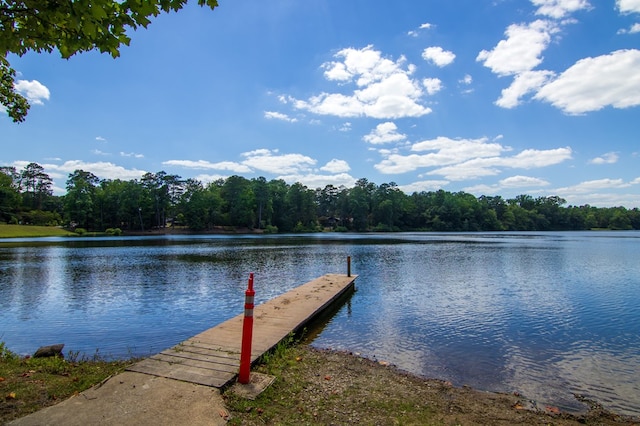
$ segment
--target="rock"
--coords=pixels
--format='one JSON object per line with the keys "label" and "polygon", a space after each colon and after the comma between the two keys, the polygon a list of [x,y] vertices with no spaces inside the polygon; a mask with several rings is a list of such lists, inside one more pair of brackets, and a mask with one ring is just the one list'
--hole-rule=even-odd
{"label": "rock", "polygon": [[57,344],[55,345],[43,346],[37,349],[33,356],[34,358],[43,357],[52,357],[56,356],[63,357],[62,350],[65,344]]}

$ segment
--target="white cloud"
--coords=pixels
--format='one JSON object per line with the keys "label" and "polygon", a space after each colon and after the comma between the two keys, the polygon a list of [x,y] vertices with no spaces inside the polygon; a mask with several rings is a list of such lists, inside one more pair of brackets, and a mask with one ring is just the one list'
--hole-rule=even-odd
{"label": "white cloud", "polygon": [[523,150],[515,156],[504,158],[499,164],[505,167],[528,169],[544,167],[561,163],[572,158],[572,150],[569,146],[568,147],[560,148],[546,150],[530,149]]}
{"label": "white cloud", "polygon": [[242,164],[254,169],[274,174],[291,173],[296,173],[308,170],[317,163],[315,159],[299,154],[278,154],[276,149],[273,151],[265,149],[261,149],[241,154],[245,159]]}
{"label": "white cloud", "polygon": [[484,66],[489,68],[496,74],[503,76],[519,74],[533,69],[542,62],[542,53],[547,47],[551,40],[551,34],[557,31],[557,27],[551,21],[537,20],[528,24],[511,24],[505,32],[506,39],[499,42],[491,51],[483,50],[478,54],[476,61],[483,62]]}
{"label": "white cloud", "polygon": [[427,91],[428,95],[432,95],[438,92],[442,89],[442,82],[440,79],[436,78],[425,78],[423,81],[423,85]]}
{"label": "white cloud", "polygon": [[468,74],[467,74],[458,82],[467,85],[468,85],[472,84],[473,80],[472,76]]}
{"label": "white cloud", "polygon": [[414,152],[437,151],[439,155],[446,159],[448,163],[452,161],[461,161],[469,158],[498,155],[502,152],[511,150],[497,143],[488,143],[488,138],[470,139],[453,139],[446,137],[438,137],[435,139],[422,141],[414,144],[410,149]]}
{"label": "white cloud", "polygon": [[325,76],[328,80],[333,81],[347,82],[354,81],[360,87],[369,85],[375,82],[382,81],[390,76],[398,73],[405,74],[406,72],[402,70],[402,66],[407,59],[402,57],[396,62],[382,57],[381,52],[374,50],[372,44],[362,49],[347,48],[341,50],[333,56],[343,60],[339,61],[328,62],[322,65],[325,70]]}
{"label": "white cloud", "polygon": [[509,109],[518,106],[522,97],[530,93],[536,92],[554,76],[554,73],[550,71],[526,71],[516,76],[511,85],[507,88],[502,90],[500,98],[495,102],[498,106]]}
{"label": "white cloud", "polygon": [[616,5],[620,12],[624,14],[631,13],[640,13],[640,0],[616,0]]}
{"label": "white cloud", "polygon": [[437,169],[426,173],[432,175],[440,175],[450,180],[458,181],[496,175],[506,168],[519,169],[527,169],[540,168],[558,164],[572,158],[572,152],[569,147],[546,150],[527,149],[513,156],[507,157],[489,157],[477,158]]}
{"label": "white cloud", "polygon": [[144,158],[144,155],[142,154],[132,152],[128,153],[120,151],[120,156],[124,157],[143,158]]}
{"label": "white cloud", "polygon": [[424,94],[418,81],[410,78],[416,67],[412,65],[405,66],[406,59],[402,57],[395,62],[382,57],[381,52],[374,50],[371,45],[361,49],[348,48],[341,50],[333,56],[339,60],[323,64],[325,79],[337,82],[343,87],[350,83],[355,84],[357,88],[351,93],[322,93],[305,100],[290,99],[295,108],[309,111],[321,115],[329,115],[341,117],[370,117],[380,119],[392,119],[404,117],[418,117],[430,113],[431,109],[420,104],[421,99]]}
{"label": "white cloud", "polygon": [[452,63],[456,56],[453,52],[449,51],[445,51],[442,47],[433,46],[425,49],[422,54],[422,58],[427,61],[432,63],[439,67],[443,67],[448,65]]}
{"label": "white cloud", "polygon": [[402,141],[406,139],[406,135],[397,132],[397,126],[392,122],[386,122],[377,125],[369,134],[364,136],[363,139],[365,141],[372,144],[383,144],[393,142],[397,142]]}
{"label": "white cloud", "polygon": [[474,89],[470,87],[473,82],[473,79],[471,75],[467,74],[462,78],[463,79],[458,80],[458,83],[467,87],[462,87],[461,92],[461,93],[465,94],[469,94],[474,92]]}
{"label": "white cloud", "polygon": [[612,152],[608,152],[610,153],[606,153],[601,156],[592,159],[587,163],[596,165],[609,164],[614,164],[618,161],[619,157],[618,153]]}
{"label": "white cloud", "polygon": [[298,182],[306,186],[311,189],[319,188],[323,188],[328,185],[332,185],[336,187],[344,186],[347,187],[352,187],[355,185],[356,179],[347,173],[342,173],[330,175],[325,175],[309,173],[310,174],[297,174],[281,175],[276,178],[281,179],[290,184]]}
{"label": "white cloud", "polygon": [[549,182],[545,180],[538,178],[518,175],[503,179],[499,181],[499,186],[502,188],[514,188],[531,187],[548,186]]}
{"label": "white cloud", "polygon": [[569,204],[576,205],[582,205],[586,204],[595,205],[603,207],[624,206],[637,206],[637,194],[627,193],[621,192],[640,182],[640,178],[627,182],[622,179],[616,179],[607,178],[582,182],[576,185],[556,189],[554,192],[558,195],[567,200]]}
{"label": "white cloud", "polygon": [[481,184],[463,188],[463,190],[470,193],[484,195],[504,193],[505,190],[516,190],[522,188],[530,188],[527,192],[540,192],[540,187],[549,186],[549,182],[545,180],[533,177],[519,175],[506,178],[493,185]]}
{"label": "white cloud", "polygon": [[320,168],[321,171],[325,171],[331,173],[342,173],[347,172],[351,169],[349,165],[345,160],[332,159],[324,166]]}
{"label": "white cloud", "polygon": [[445,137],[439,137],[432,140],[426,140],[415,144],[411,147],[411,151],[416,152],[422,152],[431,151],[427,154],[418,154],[402,155],[394,152],[390,152],[385,159],[375,166],[377,170],[385,174],[398,173],[403,173],[426,167],[440,167],[452,164],[460,163],[470,159],[486,156],[491,157],[500,155],[502,152],[510,150],[508,148],[496,143],[488,143],[487,138],[473,139],[452,139]]}
{"label": "white cloud", "polygon": [[622,29],[618,30],[617,34],[633,34],[640,33],[640,23],[634,23],[627,29]]}
{"label": "white cloud", "polygon": [[444,187],[449,184],[449,181],[443,180],[427,180],[423,181],[419,181],[415,182],[405,185],[399,185],[398,188],[402,191],[407,194],[411,194],[415,192],[430,191],[438,190]]}
{"label": "white cloud", "polygon": [[90,172],[102,179],[114,179],[129,180],[141,178],[146,172],[141,170],[133,169],[127,169],[110,162],[87,162],[80,160],[72,160],[59,164],[41,164],[52,177],[54,173],[67,174],[72,173],[76,170],[82,170]]}
{"label": "white cloud", "polygon": [[182,167],[192,169],[215,170],[225,170],[234,173],[255,173],[256,171],[274,174],[291,173],[296,173],[308,171],[316,164],[316,160],[300,154],[278,154],[278,150],[260,149],[240,154],[245,159],[240,162],[225,161],[214,163],[203,160],[194,161],[190,160],[171,160],[161,163],[164,165]]}
{"label": "white cloud", "polygon": [[582,59],[561,74],[555,80],[541,88],[534,98],[547,102],[569,114],[581,114],[587,112],[599,110],[607,106],[611,106],[615,108],[625,108],[640,105],[640,54],[640,50],[632,49],[615,51],[610,54],[596,57]]}
{"label": "white cloud", "polygon": [[587,0],[531,0],[534,6],[538,7],[536,14],[558,19],[562,18],[571,13],[580,10],[589,9],[591,6]]}
{"label": "white cloud", "polygon": [[181,167],[189,169],[216,170],[228,170],[235,173],[251,173],[253,170],[249,167],[243,164],[228,161],[215,163],[203,160],[191,161],[193,160],[170,160],[162,162],[163,165]]}
{"label": "white cloud", "polygon": [[487,176],[493,176],[498,175],[502,170],[490,161],[481,161],[481,159],[475,159],[461,163],[443,167],[430,171],[426,174],[431,175],[438,175],[452,181],[460,181],[476,179]]}
{"label": "white cloud", "polygon": [[213,163],[213,169],[220,170],[227,170],[234,173],[250,173],[254,171],[249,167],[247,165],[231,161],[220,161],[222,162]]}
{"label": "white cloud", "polygon": [[332,94],[326,93],[321,94],[310,98],[306,101],[298,100],[295,104],[295,108],[307,110],[316,114],[323,115],[332,115],[340,117],[356,117],[365,115],[364,104],[354,96],[350,96],[337,93]]}
{"label": "white cloud", "polygon": [[265,111],[264,116],[265,118],[270,119],[274,119],[293,123],[298,121],[297,118],[294,118],[282,113],[270,111]]}
{"label": "white cloud", "polygon": [[[500,76],[515,75],[514,82],[502,91],[496,105],[505,108],[513,108],[519,105],[523,97],[533,93],[533,99],[550,103],[568,114],[575,115],[599,110],[605,107],[624,108],[640,105],[640,73],[636,73],[640,66],[640,51],[635,49],[619,50],[606,55],[581,59],[559,75],[551,71],[533,71],[543,60],[542,53],[548,46],[551,41],[551,36],[559,30],[558,25],[550,21],[538,20],[528,24],[512,24],[506,31],[506,39],[499,42],[492,51],[482,50],[475,59]],[[534,4],[540,7],[538,12],[556,17],[577,10],[590,8],[589,2],[578,0],[532,0]],[[620,10],[632,10],[632,4],[619,4]]]}
{"label": "white cloud", "polygon": [[99,136],[98,135],[95,139],[96,141],[103,142],[107,142],[107,139],[103,137]]}
{"label": "white cloud", "polygon": [[432,168],[426,175],[439,175],[450,181],[458,181],[496,175],[506,168],[519,169],[526,169],[539,168],[558,164],[571,158],[572,151],[570,147],[546,150],[526,149],[515,155],[506,157],[500,156],[505,152],[510,151],[510,148],[494,142],[488,142],[487,138],[473,140],[455,140],[444,137],[439,138],[414,144],[411,150],[415,152],[433,151],[426,154],[418,154],[402,155],[395,152],[382,153],[386,158],[374,166],[379,171],[386,174],[410,172],[422,168]]}
{"label": "white cloud", "polygon": [[586,181],[574,186],[562,188],[559,188],[559,191],[568,191],[584,193],[587,192],[591,192],[595,190],[608,189],[615,189],[626,188],[632,185],[626,182],[622,179],[614,179],[606,178],[596,180]]}
{"label": "white cloud", "polygon": [[338,131],[343,132],[348,132],[352,130],[352,123],[348,122],[344,122],[338,129]]}
{"label": "white cloud", "polygon": [[[428,23],[424,23],[419,26],[419,30],[427,30],[431,28],[432,26],[432,24]],[[407,34],[412,37],[418,37],[419,33],[419,31],[415,30],[409,30]]]}
{"label": "white cloud", "polygon": [[91,151],[93,154],[103,156],[108,156],[112,154],[105,152],[104,152],[100,150],[96,149],[95,149]]}
{"label": "white cloud", "polygon": [[32,104],[39,105],[43,105],[45,100],[49,100],[50,96],[50,92],[48,88],[36,80],[17,80],[14,84],[16,91],[22,95]]}

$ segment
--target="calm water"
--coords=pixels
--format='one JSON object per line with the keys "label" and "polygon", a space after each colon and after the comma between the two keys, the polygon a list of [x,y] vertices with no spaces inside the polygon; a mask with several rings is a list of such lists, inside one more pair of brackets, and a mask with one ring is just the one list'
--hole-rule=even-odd
{"label": "calm water", "polygon": [[584,410],[572,394],[583,394],[618,412],[640,416],[640,232],[584,233],[390,234],[328,234],[293,236],[232,237],[224,236],[145,238],[0,240],[0,339],[13,351],[26,354],[45,344],[65,343],[65,351],[120,357],[154,354],[242,312],[248,274],[254,271],[257,304],[326,273],[346,273],[346,256],[351,256],[358,290],[330,321],[313,331],[313,345],[357,352],[365,356],[388,361],[411,372],[485,390],[521,393],[534,400],[572,410]]}

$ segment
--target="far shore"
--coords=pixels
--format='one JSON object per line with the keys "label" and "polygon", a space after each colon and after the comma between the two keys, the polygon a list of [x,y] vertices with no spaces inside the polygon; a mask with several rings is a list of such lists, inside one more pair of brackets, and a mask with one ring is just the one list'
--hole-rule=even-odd
{"label": "far shore", "polygon": [[[111,235],[104,232],[88,232],[81,234],[72,231],[61,227],[52,226],[19,225],[9,224],[0,224],[0,239],[5,238],[27,238],[50,237],[108,236]],[[196,235],[219,234],[263,234],[265,230],[259,229],[224,227],[220,226],[210,230],[194,231],[184,227],[176,227],[156,228],[145,230],[122,231],[121,236],[139,236],[174,235]]]}

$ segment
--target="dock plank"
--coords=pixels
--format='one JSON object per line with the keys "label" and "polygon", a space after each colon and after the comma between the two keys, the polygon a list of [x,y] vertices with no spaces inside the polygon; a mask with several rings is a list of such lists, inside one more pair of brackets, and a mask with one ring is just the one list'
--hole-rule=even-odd
{"label": "dock plank", "polygon": [[[175,346],[130,366],[127,370],[220,388],[224,387],[236,379],[239,367],[243,320],[243,313],[196,335]],[[292,332],[300,331],[346,293],[354,289],[356,276],[352,275],[328,274],[315,279],[264,303],[255,307],[251,362],[253,363],[265,353],[269,351]]]}
{"label": "dock plank", "polygon": [[152,357],[137,363],[135,369],[129,369],[129,371],[133,371],[192,383],[219,388],[224,387],[229,381],[233,380],[237,373],[231,373],[219,372],[209,369],[204,369],[193,366],[189,366],[178,364],[173,364],[158,360]]}

